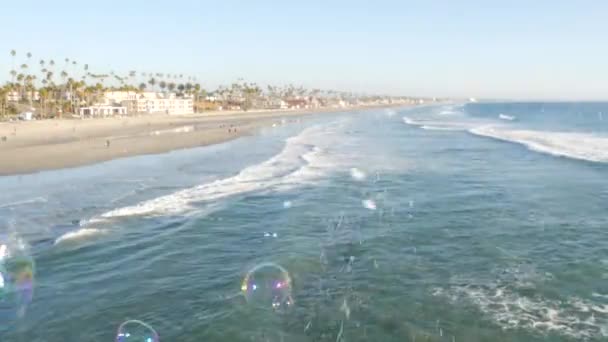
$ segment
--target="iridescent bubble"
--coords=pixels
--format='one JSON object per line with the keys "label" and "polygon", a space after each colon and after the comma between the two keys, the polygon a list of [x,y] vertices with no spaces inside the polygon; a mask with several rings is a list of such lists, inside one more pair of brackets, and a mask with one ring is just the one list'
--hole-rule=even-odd
{"label": "iridescent bubble", "polygon": [[116,338],[116,342],[159,342],[159,336],[155,330],[151,326],[144,322],[137,320],[129,320],[124,322],[120,325],[118,329]]}
{"label": "iridescent bubble", "polygon": [[33,297],[35,267],[33,259],[30,255],[28,246],[19,238],[13,236],[9,237],[0,237],[0,313],[6,317],[10,316],[23,317]]}
{"label": "iridescent bubble", "polygon": [[257,265],[250,270],[245,277],[241,286],[241,290],[249,304],[256,308],[264,310],[271,310],[279,312],[283,312],[295,305],[292,296],[292,281],[286,269],[275,263],[268,262]]}

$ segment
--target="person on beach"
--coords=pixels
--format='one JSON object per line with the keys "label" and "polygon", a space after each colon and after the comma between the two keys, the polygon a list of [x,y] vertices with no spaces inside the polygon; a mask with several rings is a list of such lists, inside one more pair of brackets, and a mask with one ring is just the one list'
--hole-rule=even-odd
{"label": "person on beach", "polygon": [[108,138],[106,141],[106,148],[109,148],[110,146],[110,141]]}

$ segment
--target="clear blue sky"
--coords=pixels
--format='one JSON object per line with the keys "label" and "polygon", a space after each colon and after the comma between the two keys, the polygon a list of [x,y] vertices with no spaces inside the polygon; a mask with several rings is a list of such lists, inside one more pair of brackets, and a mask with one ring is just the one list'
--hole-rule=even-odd
{"label": "clear blue sky", "polygon": [[229,83],[239,77],[260,83],[294,84],[313,87],[392,94],[478,97],[569,99],[608,99],[608,1],[533,1],[391,1],[287,0],[265,1],[195,1],[117,0],[91,1],[60,0],[48,1],[21,0],[4,2],[0,11],[1,52],[0,57],[1,80],[7,80],[11,65],[10,50],[14,48],[22,58],[28,50],[34,55],[33,60],[53,58],[62,62],[66,57],[89,65],[93,72],[135,70],[196,75],[205,88],[213,88],[221,83]]}

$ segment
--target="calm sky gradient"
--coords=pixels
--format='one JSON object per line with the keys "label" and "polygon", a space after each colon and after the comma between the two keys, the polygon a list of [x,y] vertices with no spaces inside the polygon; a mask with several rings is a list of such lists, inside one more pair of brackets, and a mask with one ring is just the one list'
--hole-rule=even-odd
{"label": "calm sky gradient", "polygon": [[221,83],[229,83],[240,77],[263,84],[271,83],[378,93],[435,96],[545,99],[608,99],[608,1],[531,1],[390,1],[386,0],[364,1],[315,0],[197,1],[115,0],[93,1],[60,0],[46,1],[21,0],[4,2],[0,11],[1,50],[0,55],[0,80],[8,80],[11,66],[10,49],[16,49],[21,58],[30,50],[37,65],[41,58],[62,61],[67,57],[90,65],[91,72],[125,71],[129,70],[192,74],[207,88],[211,89]]}

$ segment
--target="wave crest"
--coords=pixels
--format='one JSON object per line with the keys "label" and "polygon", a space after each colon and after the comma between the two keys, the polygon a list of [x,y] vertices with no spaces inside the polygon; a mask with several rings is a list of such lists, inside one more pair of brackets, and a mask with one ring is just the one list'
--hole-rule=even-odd
{"label": "wave crest", "polygon": [[71,231],[64,234],[57,238],[54,243],[55,245],[66,242],[71,241],[79,240],[87,238],[98,235],[104,234],[106,231],[102,229],[90,228],[82,228],[77,230]]}
{"label": "wave crest", "polygon": [[502,129],[492,126],[484,126],[470,129],[469,132],[476,135],[524,145],[531,150],[548,154],[582,160],[597,162],[608,162],[608,137],[595,136],[591,134],[526,130],[514,130]]}

